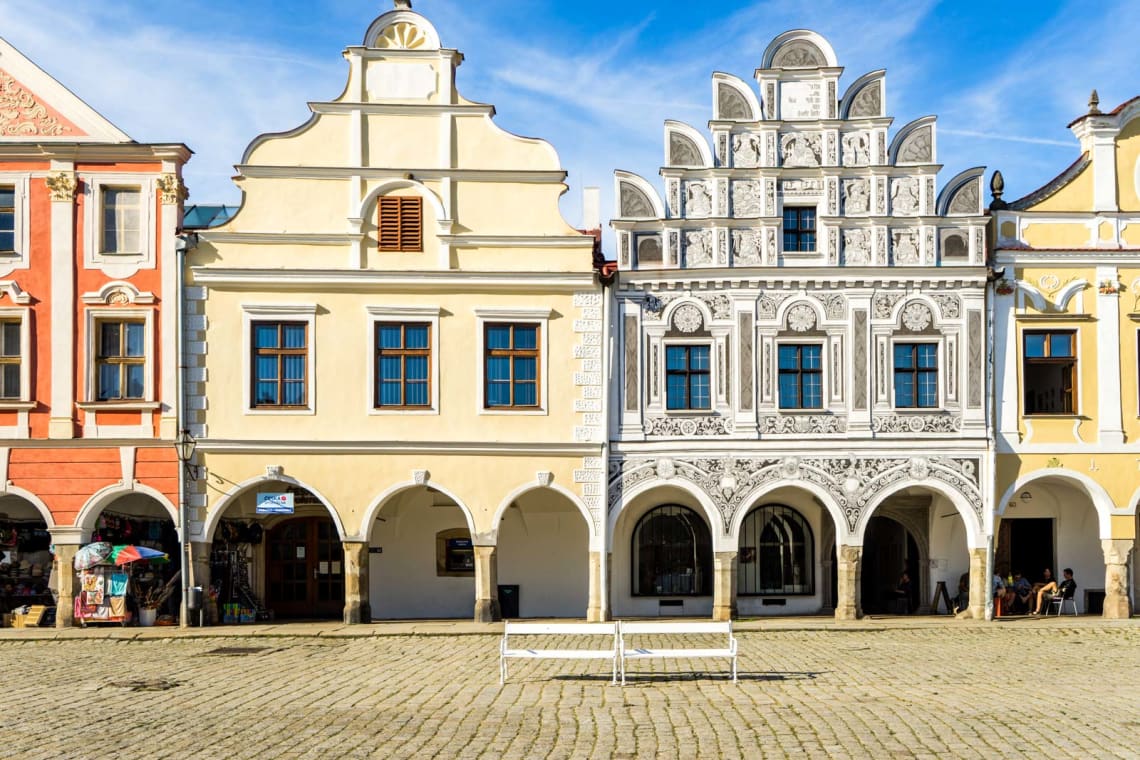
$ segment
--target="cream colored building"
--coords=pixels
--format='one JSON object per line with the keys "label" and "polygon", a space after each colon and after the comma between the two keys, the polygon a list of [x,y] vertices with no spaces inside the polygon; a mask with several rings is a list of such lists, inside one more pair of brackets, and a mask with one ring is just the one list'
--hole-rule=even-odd
{"label": "cream colored building", "polygon": [[[467,617],[490,621],[499,615],[498,584],[509,587],[512,616],[601,616],[601,550],[604,429],[601,286],[594,268],[595,238],[572,229],[558,212],[566,174],[549,143],[508,134],[493,123],[494,107],[466,100],[455,88],[462,53],[442,47],[435,28],[404,1],[370,25],[361,44],[344,50],[349,76],[343,93],[331,101],[311,103],[312,116],[302,127],[254,139],[237,168],[244,206],[229,223],[203,233],[188,259],[185,287],[188,421],[198,441],[198,477],[190,483],[196,584],[211,578],[226,602],[247,606],[243,585],[279,618],[341,616],[349,623],[388,618]],[[293,514],[258,514],[258,502],[288,510]]]}
{"label": "cream colored building", "polygon": [[1036,575],[1044,567],[1074,569],[1078,610],[1085,613],[1102,606],[1104,617],[1128,617],[1134,605],[1136,508],[1140,489],[1140,386],[1137,382],[1140,338],[1140,97],[1127,102],[1110,113],[1100,113],[1094,93],[1089,112],[1069,125],[1080,144],[1081,156],[1049,184],[1014,202],[1001,201],[1002,179],[994,180],[995,198],[990,207],[995,238],[994,265],[1001,273],[993,300],[996,406],[995,560],[998,571]]}

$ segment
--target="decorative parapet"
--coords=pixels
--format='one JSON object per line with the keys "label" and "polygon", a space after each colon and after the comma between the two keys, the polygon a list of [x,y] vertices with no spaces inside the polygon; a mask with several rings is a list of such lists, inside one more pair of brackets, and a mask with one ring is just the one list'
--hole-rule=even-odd
{"label": "decorative parapet", "polygon": [[935,433],[956,433],[962,430],[962,421],[960,416],[948,414],[925,415],[919,414],[884,414],[874,416],[872,420],[872,431],[876,433],[901,433],[912,434]]}
{"label": "decorative parapet", "polygon": [[761,416],[759,428],[762,434],[841,434],[847,432],[847,418],[842,415],[825,414],[821,415],[787,414]]}

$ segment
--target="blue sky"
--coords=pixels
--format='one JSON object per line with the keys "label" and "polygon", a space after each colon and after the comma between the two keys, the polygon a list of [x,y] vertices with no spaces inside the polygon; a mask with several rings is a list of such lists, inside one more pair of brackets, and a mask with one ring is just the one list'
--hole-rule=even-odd
{"label": "blue sky", "polygon": [[[1097,87],[1105,111],[1140,92],[1140,3],[1133,0],[1034,1],[834,0],[690,1],[564,0],[416,0],[413,6],[435,24],[445,45],[466,53],[458,83],[465,97],[497,106],[497,123],[510,131],[551,141],[570,175],[562,210],[571,224],[579,223],[581,187],[595,184],[603,189],[603,218],[612,212],[612,169],[628,169],[658,182],[663,120],[672,117],[703,128],[711,115],[711,72],[725,70],[749,81],[769,40],[789,28],[812,28],[829,39],[846,70],[839,90],[866,71],[887,68],[887,107],[897,127],[925,114],[939,115],[938,149],[943,181],[977,164],[1003,170],[1010,200],[1042,185],[1077,157],[1077,144],[1065,125],[1085,111],[1089,90]],[[240,197],[229,178],[246,145],[260,132],[286,130],[308,119],[307,101],[332,99],[342,91],[347,68],[339,53],[345,46],[359,44],[371,19],[392,7],[388,0],[243,0],[239,2],[111,0],[0,1],[0,33],[139,142],[183,141],[197,152],[186,171],[193,202],[237,202]]]}

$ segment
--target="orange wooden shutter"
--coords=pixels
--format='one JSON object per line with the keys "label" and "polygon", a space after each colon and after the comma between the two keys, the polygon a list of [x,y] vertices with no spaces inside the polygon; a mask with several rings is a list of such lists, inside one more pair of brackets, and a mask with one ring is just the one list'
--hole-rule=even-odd
{"label": "orange wooden shutter", "polygon": [[416,252],[422,251],[422,199],[418,197],[390,197],[378,199],[378,227],[379,247],[380,251],[393,251]]}

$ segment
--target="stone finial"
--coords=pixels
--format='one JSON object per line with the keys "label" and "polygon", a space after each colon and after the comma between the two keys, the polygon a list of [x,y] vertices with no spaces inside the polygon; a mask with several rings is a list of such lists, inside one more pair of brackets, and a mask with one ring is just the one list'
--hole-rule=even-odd
{"label": "stone finial", "polygon": [[1099,107],[1099,96],[1097,90],[1093,88],[1088,103],[1089,111],[1087,112],[1091,115],[1101,114]]}
{"label": "stone finial", "polygon": [[394,5],[396,10],[412,10],[412,4],[411,0],[394,0]]}
{"label": "stone finial", "polygon": [[992,200],[990,204],[990,209],[1001,209],[1009,207],[1002,199],[1004,191],[1004,179],[1000,170],[996,170],[992,176],[990,186],[992,196]]}

